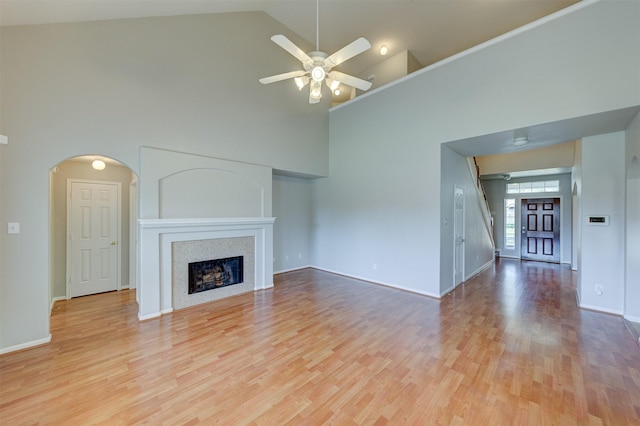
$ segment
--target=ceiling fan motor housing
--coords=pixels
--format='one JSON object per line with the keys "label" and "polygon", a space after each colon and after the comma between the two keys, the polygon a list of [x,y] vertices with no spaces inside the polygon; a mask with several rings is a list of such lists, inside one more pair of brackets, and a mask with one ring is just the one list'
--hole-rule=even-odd
{"label": "ceiling fan motor housing", "polygon": [[308,54],[312,61],[304,65],[306,71],[310,73],[311,78],[316,81],[319,82],[323,81],[327,73],[330,68],[326,65],[325,61],[328,56],[325,52],[317,51],[313,51]]}

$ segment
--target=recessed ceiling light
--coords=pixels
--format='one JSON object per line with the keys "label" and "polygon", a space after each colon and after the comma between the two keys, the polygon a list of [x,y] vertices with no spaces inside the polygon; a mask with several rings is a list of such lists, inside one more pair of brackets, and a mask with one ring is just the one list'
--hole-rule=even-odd
{"label": "recessed ceiling light", "polygon": [[384,56],[388,53],[388,47],[387,49],[386,45],[382,45],[380,49],[380,53],[383,57]]}
{"label": "recessed ceiling light", "polygon": [[92,167],[96,170],[104,170],[106,166],[105,162],[101,160],[94,160],[92,163]]}

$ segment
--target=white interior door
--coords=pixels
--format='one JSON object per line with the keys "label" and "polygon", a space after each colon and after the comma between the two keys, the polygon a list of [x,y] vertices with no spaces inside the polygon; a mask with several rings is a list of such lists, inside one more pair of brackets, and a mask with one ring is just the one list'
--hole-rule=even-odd
{"label": "white interior door", "polygon": [[120,183],[81,181],[69,181],[68,226],[69,237],[68,264],[69,286],[68,293],[69,297],[74,297],[116,290],[118,289],[119,257],[119,205]]}
{"label": "white interior door", "polygon": [[464,278],[464,246],[465,242],[464,233],[464,188],[455,187],[454,202],[454,287],[461,283]]}

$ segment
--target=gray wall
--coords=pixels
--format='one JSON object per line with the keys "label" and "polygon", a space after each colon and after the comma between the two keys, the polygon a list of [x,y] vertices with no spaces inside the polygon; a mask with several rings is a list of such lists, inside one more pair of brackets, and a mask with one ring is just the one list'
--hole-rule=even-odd
{"label": "gray wall", "polygon": [[453,260],[441,261],[440,256],[452,256],[453,252],[441,251],[441,238],[448,238],[442,231],[440,198],[442,169],[440,144],[447,142],[513,130],[542,123],[561,123],[572,118],[602,113],[640,104],[640,63],[638,22],[639,2],[602,1],[577,5],[574,13],[565,14],[471,51],[461,56],[418,71],[402,82],[375,90],[331,111],[330,178],[316,181],[315,199],[314,264],[327,269],[393,284],[427,294],[439,295],[443,265],[449,265]]}
{"label": "gray wall", "polygon": [[[21,222],[21,233],[17,235],[0,234],[0,351],[45,342],[49,339],[50,267],[32,268],[33,264],[48,265],[51,249],[49,243],[49,170],[63,160],[87,153],[100,154],[116,159],[139,174],[140,147],[147,146],[251,163],[305,175],[322,176],[328,174],[328,106],[331,101],[311,108],[292,84],[260,85],[257,79],[300,64],[291,55],[274,45],[270,37],[281,32],[306,47],[304,41],[264,13],[238,13],[120,20],[65,24],[7,27],[0,28],[0,71],[2,86],[0,93],[1,133],[9,137],[9,145],[0,146],[1,218],[5,228],[7,222]],[[273,69],[258,71],[255,63],[273,63]],[[31,270],[30,280],[24,280],[24,270]]]}
{"label": "gray wall", "polygon": [[273,175],[273,214],[276,218],[274,225],[274,272],[281,272],[303,267],[310,265],[311,231],[313,227],[313,211],[312,198],[313,180],[287,176]]}

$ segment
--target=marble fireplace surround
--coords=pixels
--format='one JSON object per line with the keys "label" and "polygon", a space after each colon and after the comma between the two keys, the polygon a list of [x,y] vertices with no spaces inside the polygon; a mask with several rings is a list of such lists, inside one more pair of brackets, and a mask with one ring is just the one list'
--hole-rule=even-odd
{"label": "marble fireplace surround", "polygon": [[174,242],[253,237],[254,242],[253,291],[273,287],[273,224],[276,218],[270,217],[254,218],[141,219],[139,221],[140,237],[139,241],[140,265],[137,296],[139,307],[138,318],[142,320],[153,318],[173,311],[173,282],[172,247]]}

